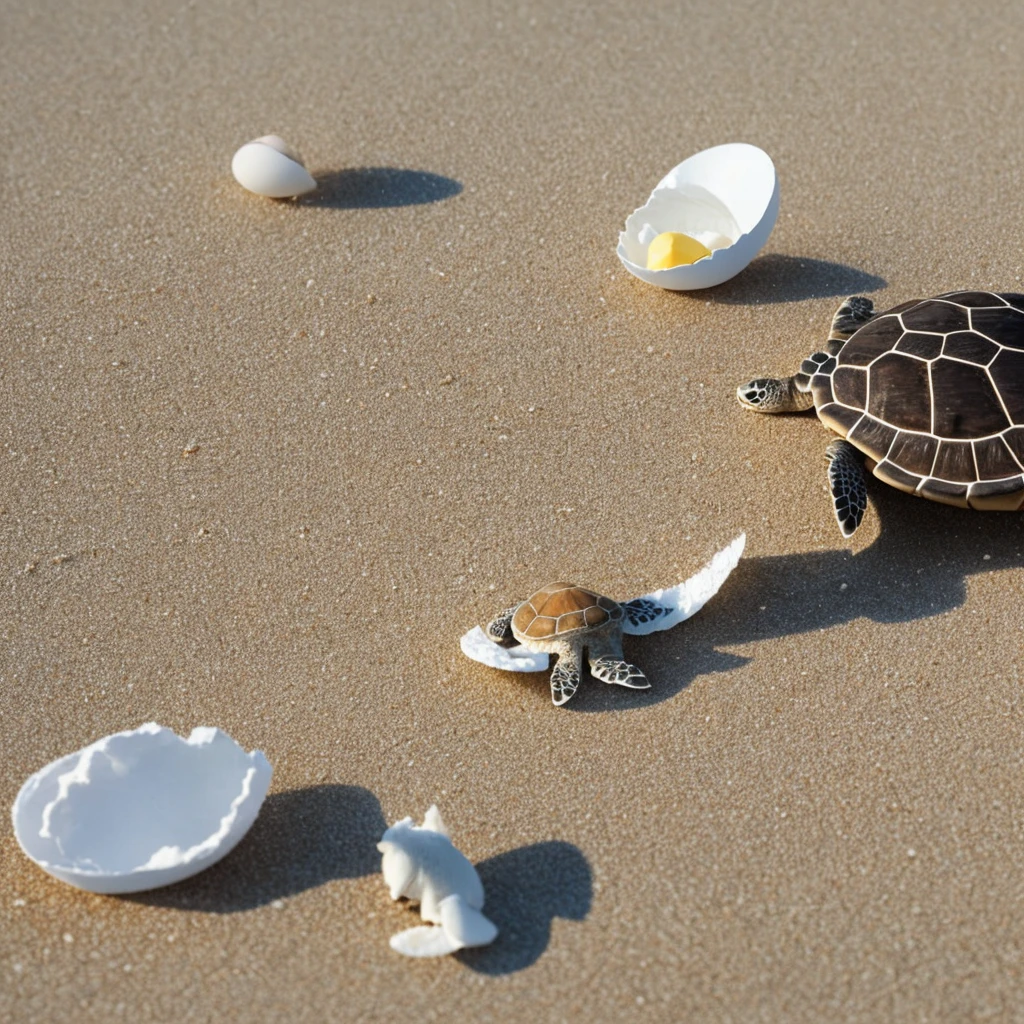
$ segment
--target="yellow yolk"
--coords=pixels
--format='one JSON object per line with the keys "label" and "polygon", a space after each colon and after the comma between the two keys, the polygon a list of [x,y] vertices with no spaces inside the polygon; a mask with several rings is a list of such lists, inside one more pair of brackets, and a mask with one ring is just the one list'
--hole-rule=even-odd
{"label": "yellow yolk", "polygon": [[655,237],[649,245],[647,257],[647,269],[660,270],[693,263],[711,254],[711,250],[695,239],[685,234],[677,232],[663,232]]}

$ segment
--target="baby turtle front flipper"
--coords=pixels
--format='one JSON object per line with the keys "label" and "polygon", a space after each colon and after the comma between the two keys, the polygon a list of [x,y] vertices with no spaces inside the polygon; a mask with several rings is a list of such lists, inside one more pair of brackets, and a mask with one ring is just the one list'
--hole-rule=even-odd
{"label": "baby turtle front flipper", "polygon": [[852,296],[844,301],[837,311],[833,319],[830,337],[830,341],[834,340],[845,341],[862,326],[872,319],[875,313],[872,300],[863,296]]}
{"label": "baby turtle front flipper", "polygon": [[835,439],[827,446],[826,456],[829,462],[828,476],[830,490],[833,498],[835,515],[844,537],[850,538],[862,521],[867,505],[867,494],[863,455],[853,444],[844,439]]}
{"label": "baby turtle front flipper", "polygon": [[626,631],[631,632],[643,633],[652,631],[658,627],[653,624],[674,610],[647,597],[642,597],[623,603],[622,606],[628,627]]}
{"label": "baby turtle front flipper", "polygon": [[487,625],[486,632],[489,638],[500,644],[512,641],[513,637],[511,621],[519,605],[515,605],[504,611]]}
{"label": "baby turtle front flipper", "polygon": [[578,651],[572,650],[559,652],[557,662],[551,673],[550,682],[553,703],[557,706],[564,704],[572,698],[580,684],[581,676],[581,668]]}
{"label": "baby turtle front flipper", "polygon": [[590,660],[590,671],[594,677],[606,683],[620,685],[635,689],[643,689],[650,688],[650,683],[642,671],[636,666],[626,661],[612,657],[604,656]]}

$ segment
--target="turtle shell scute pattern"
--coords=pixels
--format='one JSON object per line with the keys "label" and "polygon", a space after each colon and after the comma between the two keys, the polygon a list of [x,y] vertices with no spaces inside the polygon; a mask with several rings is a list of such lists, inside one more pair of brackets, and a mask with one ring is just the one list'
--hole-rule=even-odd
{"label": "turtle shell scute pattern", "polygon": [[805,362],[817,413],[826,426],[850,440],[874,462],[874,474],[899,489],[960,507],[1012,510],[1024,507],[1024,294],[962,291],[902,304],[880,314],[855,332],[832,361],[816,356]]}
{"label": "turtle shell scute pattern", "polygon": [[619,603],[607,597],[566,582],[555,582],[544,587],[519,606],[512,620],[514,630],[523,636],[537,640],[554,639],[579,630],[598,627],[623,617],[623,611]]}

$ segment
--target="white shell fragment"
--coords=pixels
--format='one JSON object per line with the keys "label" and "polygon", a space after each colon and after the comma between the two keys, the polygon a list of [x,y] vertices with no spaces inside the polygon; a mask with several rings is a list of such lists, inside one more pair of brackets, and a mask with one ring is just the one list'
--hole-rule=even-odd
{"label": "white shell fragment", "polygon": [[667,614],[646,623],[634,625],[627,619],[622,627],[625,634],[642,635],[669,629],[695,615],[718,591],[738,563],[745,547],[745,534],[741,534],[724,549],[718,552],[707,565],[691,578],[672,587],[655,591],[643,597],[648,600],[674,610]]}
{"label": "white shell fragment", "polygon": [[497,927],[480,912],[484,902],[483,887],[476,870],[468,859],[453,846],[436,805],[427,810],[423,826],[415,826],[409,816],[386,830],[377,848],[383,853],[382,872],[392,900],[406,898],[420,905],[421,918],[431,924],[406,929],[390,938],[391,949],[412,957],[432,957],[445,955],[462,948],[489,944],[497,937]]}
{"label": "white shell fragment", "polygon": [[542,672],[548,669],[551,657],[545,652],[533,653],[518,645],[508,648],[493,642],[478,625],[461,637],[459,645],[466,656],[491,667],[514,672]]}
{"label": "white shell fragment", "polygon": [[[760,148],[740,142],[717,146],[695,154],[670,171],[656,187],[645,204],[630,215],[619,237],[617,254],[628,271],[644,281],[671,290],[689,290],[712,287],[730,279],[746,267],[766,243],[776,221],[779,205],[778,181],[772,159]],[[693,263],[660,270],[647,270],[647,248],[656,235],[668,231],[680,232],[693,237],[712,250],[711,254]]]}
{"label": "white shell fragment", "polygon": [[16,837],[24,852],[46,872],[78,888],[105,894],[137,892],[175,883],[210,867],[232,850],[254,823],[270,784],[272,769],[262,751],[245,752],[233,739],[217,728],[195,728],[187,740],[152,722],[134,730],[113,734],[47,765],[24,783],[11,809]]}
{"label": "white shell fragment", "polygon": [[[739,561],[745,547],[745,534],[741,534],[725,548],[717,553],[707,565],[687,581],[643,596],[648,600],[674,610],[644,624],[632,625],[627,618],[623,625],[623,633],[642,635],[669,629],[695,615],[720,588]],[[533,655],[518,646],[506,648],[489,639],[480,627],[475,627],[460,639],[462,652],[472,659],[494,668],[517,672],[542,671],[547,668],[548,654]]]}
{"label": "white shell fragment", "polygon": [[267,135],[244,145],[236,152],[232,160],[232,172],[237,181],[246,189],[259,195],[272,198],[287,198],[302,195],[317,189],[316,181],[306,169],[299,155],[282,139],[275,135]]}

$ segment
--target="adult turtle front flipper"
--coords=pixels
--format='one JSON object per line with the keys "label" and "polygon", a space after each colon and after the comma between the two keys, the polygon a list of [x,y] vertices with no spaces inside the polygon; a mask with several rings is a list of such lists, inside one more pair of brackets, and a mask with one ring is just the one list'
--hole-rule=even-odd
{"label": "adult turtle front flipper", "polygon": [[836,439],[829,444],[826,450],[826,456],[829,462],[828,474],[829,486],[833,499],[835,515],[844,537],[850,538],[861,522],[867,507],[867,493],[864,468],[864,457],[856,447],[844,439]]}
{"label": "adult turtle front flipper", "polygon": [[[768,387],[759,379],[736,390],[743,407],[766,413],[792,411],[792,391],[800,391],[806,377],[816,413],[824,425],[867,457],[877,478],[907,493],[964,508],[1013,511],[1024,508],[1024,294],[962,291],[906,302],[871,317],[867,299],[848,299],[836,314],[827,350],[806,359],[789,387]],[[849,457],[830,458],[834,504],[844,537],[857,527],[860,486],[851,482]],[[851,514],[841,515],[844,499]]]}

